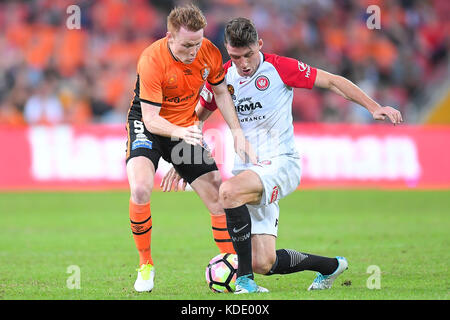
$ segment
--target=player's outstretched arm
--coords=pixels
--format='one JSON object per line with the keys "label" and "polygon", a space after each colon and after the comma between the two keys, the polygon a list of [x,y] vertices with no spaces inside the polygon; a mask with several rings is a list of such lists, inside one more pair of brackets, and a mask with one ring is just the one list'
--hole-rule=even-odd
{"label": "player's outstretched arm", "polygon": [[375,120],[385,120],[387,118],[395,125],[403,122],[401,113],[393,107],[387,106],[382,107],[357,86],[349,80],[341,76],[330,73],[320,69],[317,69],[317,74],[314,86],[329,89],[349,100],[359,104],[367,109],[372,115]]}
{"label": "player's outstretched arm", "polygon": [[234,139],[234,144],[235,150],[239,157],[245,162],[250,162],[257,165],[257,157],[251,145],[246,138],[240,126],[238,118],[235,109],[225,82],[223,82],[218,85],[212,87],[216,103],[224,119],[227,123],[230,129]]}

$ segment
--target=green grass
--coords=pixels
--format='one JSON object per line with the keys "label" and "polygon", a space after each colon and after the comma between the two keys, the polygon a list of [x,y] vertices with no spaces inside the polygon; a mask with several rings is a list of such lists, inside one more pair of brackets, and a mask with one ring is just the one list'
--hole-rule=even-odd
{"label": "green grass", "polygon": [[[277,248],[289,248],[325,256],[346,255],[350,267],[335,283],[331,290],[310,292],[305,291],[316,275],[310,271],[288,275],[256,276],[257,283],[270,289],[268,294],[242,297],[230,294],[214,294],[206,286],[204,272],[207,261],[218,253],[212,239],[208,212],[195,194],[190,192],[168,194],[155,191],[152,197],[152,211],[153,223],[152,254],[156,267],[155,290],[149,294],[136,294],[133,289],[138,259],[129,227],[128,208],[129,192],[63,193],[0,193],[0,299],[165,299],[169,300],[194,299],[276,299],[280,300],[369,299],[449,299],[449,267],[450,191],[301,190],[280,201],[281,212]],[[366,269],[371,265],[377,265],[381,270],[381,288],[371,290],[365,285],[369,275]],[[78,265],[81,271],[81,289],[68,289],[66,283],[69,276],[66,269],[71,265]]]}

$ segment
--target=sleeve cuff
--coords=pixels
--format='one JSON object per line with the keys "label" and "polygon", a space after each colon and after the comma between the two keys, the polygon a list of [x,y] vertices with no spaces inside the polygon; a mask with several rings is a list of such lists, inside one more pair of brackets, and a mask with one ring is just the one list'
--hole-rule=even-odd
{"label": "sleeve cuff", "polygon": [[139,98],[140,102],[142,102],[153,105],[159,107],[163,106],[162,105],[161,103],[158,103],[150,101],[145,99]]}
{"label": "sleeve cuff", "polygon": [[216,83],[212,83],[208,81],[209,84],[215,86],[216,86],[222,83],[225,79],[225,77],[223,77],[220,81]]}

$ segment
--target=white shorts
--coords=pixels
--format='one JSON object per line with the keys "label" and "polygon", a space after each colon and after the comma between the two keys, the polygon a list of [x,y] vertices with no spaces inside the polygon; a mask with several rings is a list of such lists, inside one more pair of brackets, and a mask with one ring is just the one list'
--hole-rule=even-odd
{"label": "white shorts", "polygon": [[256,205],[247,205],[250,213],[252,224],[252,234],[269,234],[277,236],[279,213],[279,208],[278,201],[286,196],[296,190],[300,182],[301,174],[300,158],[288,155],[283,155],[263,161],[259,164],[240,170],[233,170],[233,174],[237,174],[245,170],[252,170],[258,175],[263,185],[263,191],[260,204]]}

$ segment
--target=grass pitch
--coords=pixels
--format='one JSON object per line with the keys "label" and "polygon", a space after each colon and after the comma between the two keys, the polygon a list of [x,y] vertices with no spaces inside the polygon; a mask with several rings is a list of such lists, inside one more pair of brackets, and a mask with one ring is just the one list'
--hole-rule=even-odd
{"label": "grass pitch", "polygon": [[[319,255],[348,257],[349,269],[337,279],[331,290],[308,292],[307,288],[315,277],[315,273],[310,271],[287,275],[256,276],[257,283],[272,291],[263,295],[242,296],[212,293],[205,284],[204,273],[208,260],[218,253],[213,241],[208,212],[194,192],[168,193],[154,192],[152,196],[152,253],[156,269],[155,287],[152,293],[138,294],[133,289],[138,259],[129,225],[128,210],[129,192],[61,193],[0,193],[0,299],[102,299],[225,300],[254,299],[301,300],[356,299],[360,300],[449,299],[449,267],[450,191],[299,190],[282,200],[277,248],[288,248]],[[369,289],[366,283],[373,284],[369,266],[376,266],[380,269],[379,289]],[[80,273],[80,289],[71,289],[73,272],[69,266],[78,266]]]}

